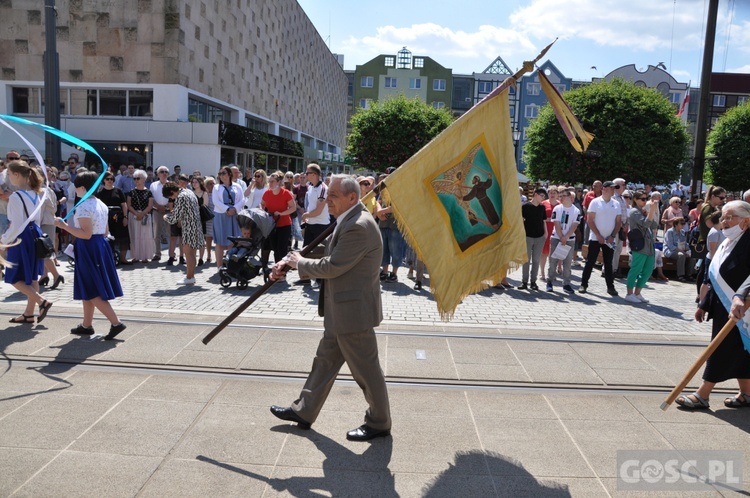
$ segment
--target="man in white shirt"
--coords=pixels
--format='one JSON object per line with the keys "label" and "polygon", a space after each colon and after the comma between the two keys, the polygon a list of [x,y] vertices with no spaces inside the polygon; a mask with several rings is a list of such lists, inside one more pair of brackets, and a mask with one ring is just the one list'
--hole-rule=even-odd
{"label": "man in white shirt", "polygon": [[[328,188],[321,179],[321,170],[318,164],[312,163],[307,166],[305,174],[308,184],[305,200],[305,211],[301,217],[301,222],[305,224],[303,246],[306,246],[316,238],[327,228],[330,223],[330,218],[326,201]],[[304,285],[310,283],[310,279],[300,273],[300,279],[294,283],[297,285]]]}
{"label": "man in white shirt", "polygon": [[563,290],[571,295],[574,291],[570,284],[572,258],[575,251],[576,231],[581,219],[581,214],[577,207],[573,205],[574,190],[566,187],[558,187],[559,197],[562,202],[554,207],[551,217],[554,227],[553,233],[550,240],[550,251],[548,275],[547,292],[553,292],[552,277],[560,259],[552,257],[559,244],[565,245],[570,248],[566,256],[562,258],[563,264]]}
{"label": "man in white shirt", "polygon": [[614,287],[612,267],[612,262],[617,234],[622,223],[621,218],[621,206],[613,197],[616,185],[611,181],[605,181],[602,186],[602,195],[592,200],[587,211],[587,222],[590,227],[587,260],[582,276],[579,292],[586,293],[591,273],[601,249],[603,255],[603,259],[608,295],[615,296],[619,295]]}
{"label": "man in white shirt", "polygon": [[[157,170],[157,176],[158,180],[153,182],[149,188],[154,199],[154,209],[157,213],[153,217],[155,251],[153,261],[160,261],[161,257],[161,245],[162,237],[170,237],[169,225],[163,220],[164,214],[167,212],[168,200],[162,193],[162,187],[167,182],[169,174],[169,169],[162,165]],[[169,256],[174,259],[174,253]]]}
{"label": "man in white shirt", "polygon": [[241,187],[243,192],[247,189],[247,185],[245,181],[241,177],[241,172],[239,168],[235,165],[230,165],[230,169],[232,173],[232,182],[237,184]]}

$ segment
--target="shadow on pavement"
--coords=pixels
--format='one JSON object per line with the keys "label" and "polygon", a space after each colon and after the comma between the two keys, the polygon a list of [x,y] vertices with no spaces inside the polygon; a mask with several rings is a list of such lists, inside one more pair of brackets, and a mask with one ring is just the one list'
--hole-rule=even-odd
{"label": "shadow on pavement", "polygon": [[[277,491],[285,491],[294,496],[301,497],[320,496],[320,491],[327,491],[326,495],[337,497],[344,496],[369,495],[369,492],[362,493],[363,489],[371,491],[377,489],[377,496],[385,498],[398,497],[395,487],[395,479],[388,467],[392,453],[392,438],[388,437],[372,441],[364,452],[360,455],[331,439],[311,429],[305,433],[326,458],[322,463],[323,477],[313,477],[269,478],[199,454],[196,459],[254,479],[266,482]],[[275,432],[290,433],[291,425],[281,425],[270,429]],[[357,476],[353,478],[348,472],[358,472]]]}
{"label": "shadow on pavement", "polygon": [[472,477],[480,476],[489,474],[495,478],[496,496],[503,496],[566,497],[571,496],[567,486],[554,484],[546,485],[538,482],[519,462],[494,452],[477,450],[456,453],[455,463],[450,465],[448,469],[442,472],[430,483],[423,490],[423,497],[433,498],[462,495],[468,496],[476,493],[480,490],[471,488]]}

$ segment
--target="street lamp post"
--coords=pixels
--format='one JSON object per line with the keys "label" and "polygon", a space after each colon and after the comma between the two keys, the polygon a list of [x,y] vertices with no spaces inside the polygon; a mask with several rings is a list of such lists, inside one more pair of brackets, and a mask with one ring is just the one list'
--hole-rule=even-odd
{"label": "street lamp post", "polygon": [[[56,15],[55,0],[45,0],[45,26],[46,48],[44,55],[44,80],[45,124],[54,128],[60,129],[60,97],[59,74],[59,60],[56,45]],[[49,159],[54,167],[59,167],[61,163],[61,149],[59,137],[46,133],[45,138],[45,159]]]}

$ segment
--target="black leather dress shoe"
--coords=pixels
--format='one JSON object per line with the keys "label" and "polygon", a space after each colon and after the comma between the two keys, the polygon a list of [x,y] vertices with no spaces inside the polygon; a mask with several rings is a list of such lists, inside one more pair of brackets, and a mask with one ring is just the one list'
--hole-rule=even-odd
{"label": "black leather dress shoe", "polygon": [[295,411],[290,408],[286,408],[274,405],[270,409],[271,413],[278,418],[282,420],[293,422],[297,423],[299,428],[304,430],[308,430],[311,428],[311,424],[300,417]]}
{"label": "black leather dress shoe", "polygon": [[347,432],[347,439],[351,441],[366,441],[374,439],[380,437],[385,437],[390,435],[390,430],[380,430],[369,427],[366,424]]}

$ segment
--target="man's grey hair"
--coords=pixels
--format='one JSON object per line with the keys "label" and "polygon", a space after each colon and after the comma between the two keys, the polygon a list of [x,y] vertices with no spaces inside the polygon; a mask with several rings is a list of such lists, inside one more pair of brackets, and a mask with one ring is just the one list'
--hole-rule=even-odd
{"label": "man's grey hair", "polygon": [[613,183],[623,185],[626,183],[625,179],[621,178],[617,178],[613,180]]}
{"label": "man's grey hair", "polygon": [[725,204],[722,209],[722,212],[732,211],[732,213],[740,218],[750,218],[750,203],[744,201],[738,200],[734,200],[736,201],[731,201]]}
{"label": "man's grey hair", "polygon": [[162,165],[157,168],[156,173],[160,172],[161,171],[166,171],[168,174],[170,170],[168,167],[164,165]]}
{"label": "man's grey hair", "polygon": [[140,169],[136,169],[134,173],[133,174],[133,178],[140,178],[147,179],[147,174],[144,170]]}
{"label": "man's grey hair", "polygon": [[351,193],[356,193],[358,199],[361,198],[361,190],[356,178],[350,175],[342,174],[335,174],[330,176],[331,182],[338,180],[340,181],[340,188],[343,194],[347,195]]}
{"label": "man's grey hair", "polygon": [[743,200],[750,203],[750,189],[746,190],[743,195]]}

